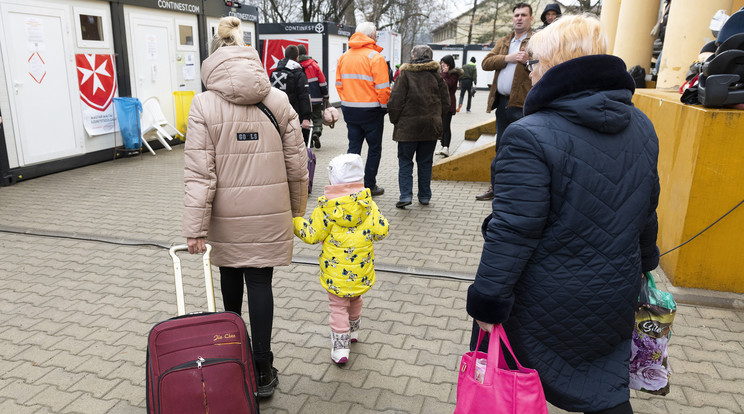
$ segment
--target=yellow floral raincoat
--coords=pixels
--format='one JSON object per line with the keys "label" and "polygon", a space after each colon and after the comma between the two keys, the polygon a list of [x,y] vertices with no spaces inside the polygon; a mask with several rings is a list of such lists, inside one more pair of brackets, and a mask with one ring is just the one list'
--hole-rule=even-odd
{"label": "yellow floral raincoat", "polygon": [[319,259],[321,284],[329,291],[340,297],[351,297],[363,295],[375,282],[373,241],[379,241],[387,236],[389,227],[388,223],[371,197],[370,190],[366,188],[363,191],[328,200],[325,195],[318,198],[319,204],[314,210],[309,220],[299,217],[294,218],[294,234],[308,244],[324,243]]}

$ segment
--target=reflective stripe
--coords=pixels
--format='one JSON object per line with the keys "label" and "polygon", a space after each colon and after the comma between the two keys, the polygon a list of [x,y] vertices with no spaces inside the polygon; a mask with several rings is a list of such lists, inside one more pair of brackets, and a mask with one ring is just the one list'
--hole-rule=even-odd
{"label": "reflective stripe", "polygon": [[327,82],[322,82],[324,83],[319,83],[319,86],[327,86]]}
{"label": "reflective stripe", "polygon": [[316,82],[318,81],[318,77],[313,77],[315,78],[308,78],[308,82]]}
{"label": "reflective stripe", "polygon": [[387,108],[387,104],[384,104],[380,106],[383,108]]}
{"label": "reflective stripe", "polygon": [[311,98],[311,102],[314,103],[321,103],[323,102],[323,98]]}
{"label": "reflective stripe", "polygon": [[382,89],[386,88],[390,86],[389,82],[384,83],[375,85],[375,88],[378,89]]}
{"label": "reflective stripe", "polygon": [[[342,101],[342,105],[345,106],[355,108],[377,108],[381,106],[379,102],[354,102]],[[387,108],[387,105],[383,106]]]}
{"label": "reflective stripe", "polygon": [[334,84],[337,86],[342,86],[342,82],[338,81]]}
{"label": "reflective stripe", "polygon": [[342,74],[341,77],[343,79],[355,79],[364,80],[372,82],[373,81],[373,77],[368,75],[354,74]]}
{"label": "reflective stripe", "polygon": [[371,59],[374,57],[377,52],[376,51],[372,51],[372,53],[371,51],[367,57]]}

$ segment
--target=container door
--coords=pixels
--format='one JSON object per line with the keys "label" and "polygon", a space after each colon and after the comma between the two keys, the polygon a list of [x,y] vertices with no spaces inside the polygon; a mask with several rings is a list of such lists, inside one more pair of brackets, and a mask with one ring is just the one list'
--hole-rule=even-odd
{"label": "container door", "polygon": [[6,4],[0,4],[0,18],[3,30],[3,60],[7,66],[7,80],[16,142],[19,149],[18,157],[20,166],[47,161],[83,153],[83,146],[77,133],[77,127],[82,122],[73,110],[73,102],[78,103],[76,88],[77,84],[68,14],[64,9],[58,9]]}
{"label": "container door", "polygon": [[175,113],[172,94],[175,89],[174,57],[175,53],[174,47],[175,41],[173,35],[175,31],[172,19],[162,19],[155,17],[131,14],[131,30],[132,42],[131,47],[132,61],[131,66],[134,79],[134,95],[142,101],[153,96],[158,97],[163,113],[170,123],[175,125]]}

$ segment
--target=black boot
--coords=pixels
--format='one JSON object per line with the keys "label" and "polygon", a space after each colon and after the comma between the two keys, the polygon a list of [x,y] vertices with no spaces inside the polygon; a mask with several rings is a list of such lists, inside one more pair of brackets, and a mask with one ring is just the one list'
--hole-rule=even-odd
{"label": "black boot", "polygon": [[319,139],[320,137],[320,135],[316,133],[317,134],[313,134],[311,140],[311,146],[316,147],[314,148],[319,149],[321,148],[321,144]]}
{"label": "black boot", "polygon": [[278,384],[278,372],[272,365],[271,358],[255,359],[257,379],[257,393],[259,398],[265,398],[273,396],[274,391]]}

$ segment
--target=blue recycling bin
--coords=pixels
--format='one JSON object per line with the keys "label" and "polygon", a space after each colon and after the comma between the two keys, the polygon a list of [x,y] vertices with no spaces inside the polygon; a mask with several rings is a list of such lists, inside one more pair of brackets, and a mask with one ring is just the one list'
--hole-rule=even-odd
{"label": "blue recycling bin", "polygon": [[114,97],[113,99],[117,118],[125,149],[137,149],[141,148],[141,135],[140,116],[142,112],[142,104],[138,98],[130,97]]}

